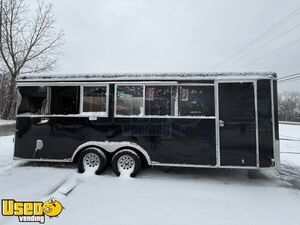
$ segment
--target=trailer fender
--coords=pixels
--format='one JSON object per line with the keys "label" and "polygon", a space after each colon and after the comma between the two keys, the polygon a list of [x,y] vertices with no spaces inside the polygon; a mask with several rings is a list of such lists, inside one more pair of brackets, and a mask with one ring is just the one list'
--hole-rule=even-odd
{"label": "trailer fender", "polygon": [[111,153],[113,153],[119,149],[128,147],[133,148],[140,152],[145,158],[149,166],[151,166],[152,165],[151,160],[147,151],[139,145],[133,142],[112,142],[106,141],[102,142],[98,141],[88,141],[78,146],[74,152],[71,159],[74,161],[74,159],[78,152],[83,149],[90,146],[96,146],[103,149],[108,152]]}

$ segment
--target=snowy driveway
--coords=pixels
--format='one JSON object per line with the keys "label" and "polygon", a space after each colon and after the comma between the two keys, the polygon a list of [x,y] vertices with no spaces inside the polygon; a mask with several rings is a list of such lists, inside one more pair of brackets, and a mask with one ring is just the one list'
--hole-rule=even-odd
{"label": "snowy driveway", "polygon": [[[81,175],[76,173],[76,169],[73,165],[51,164],[39,163],[22,165],[12,160],[13,145],[11,136],[0,137],[0,198],[12,198],[18,200],[47,200],[49,196],[53,196],[60,200],[65,208],[59,217],[52,219],[46,218],[46,224],[96,224],[113,225],[126,224],[130,225],[137,224],[220,224],[224,225],[257,224],[292,224],[299,225],[300,217],[300,126],[288,125],[280,125],[281,137],[281,148],[282,168],[276,171],[268,170],[250,172],[246,170],[204,169],[174,169],[166,173],[157,168],[143,170],[136,179],[126,178],[117,178],[109,168],[103,176],[97,176],[85,174]],[[17,218],[5,218],[0,215],[0,224],[19,224]]]}

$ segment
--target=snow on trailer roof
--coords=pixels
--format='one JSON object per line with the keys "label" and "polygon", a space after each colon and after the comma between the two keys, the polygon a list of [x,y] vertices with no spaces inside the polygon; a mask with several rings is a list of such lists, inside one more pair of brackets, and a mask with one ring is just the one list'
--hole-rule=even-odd
{"label": "snow on trailer roof", "polygon": [[228,79],[265,79],[276,78],[276,72],[218,72],[196,73],[189,73],[183,72],[185,73],[93,73],[87,74],[83,73],[77,74],[22,74],[17,77],[17,82],[28,81],[90,81],[115,81],[122,80],[133,81],[150,80],[208,80],[221,79],[219,80]]}

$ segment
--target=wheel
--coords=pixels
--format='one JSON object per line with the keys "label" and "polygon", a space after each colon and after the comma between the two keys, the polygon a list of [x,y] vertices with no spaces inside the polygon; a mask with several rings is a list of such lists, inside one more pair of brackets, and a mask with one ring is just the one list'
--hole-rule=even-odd
{"label": "wheel", "polygon": [[112,159],[112,167],[117,176],[120,176],[120,174],[128,174],[132,177],[134,177],[138,174],[141,169],[141,161],[139,156],[138,155],[138,154],[131,150],[121,150],[114,155]]}
{"label": "wheel", "polygon": [[105,154],[104,153],[104,152],[97,148],[91,147],[82,151],[79,156],[78,161],[78,172],[81,173],[82,173],[88,170],[92,170],[96,173],[95,174],[99,175],[103,173],[107,164],[107,159]]}

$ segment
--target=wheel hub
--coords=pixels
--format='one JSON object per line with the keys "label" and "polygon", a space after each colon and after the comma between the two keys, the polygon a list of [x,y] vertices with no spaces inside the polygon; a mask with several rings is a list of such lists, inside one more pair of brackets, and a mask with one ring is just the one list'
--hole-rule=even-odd
{"label": "wheel hub", "polygon": [[128,155],[125,155],[121,156],[118,160],[118,165],[119,169],[126,170],[133,169],[135,166],[135,162],[132,156]]}
{"label": "wheel hub", "polygon": [[98,167],[99,167],[100,163],[100,159],[98,155],[95,153],[88,153],[84,156],[83,161],[84,165],[87,169],[87,167],[93,167],[91,168]]}

